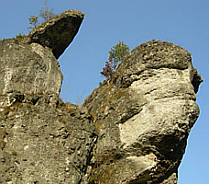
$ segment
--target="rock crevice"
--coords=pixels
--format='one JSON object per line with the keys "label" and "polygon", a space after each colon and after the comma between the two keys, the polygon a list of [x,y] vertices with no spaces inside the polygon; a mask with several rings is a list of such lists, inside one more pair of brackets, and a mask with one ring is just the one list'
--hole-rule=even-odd
{"label": "rock crevice", "polygon": [[199,115],[199,109],[195,101],[199,85],[202,81],[201,77],[192,65],[191,56],[186,50],[171,43],[153,40],[139,46],[131,52],[127,56],[110,78],[102,83],[89,96],[81,107],[68,103],[64,103],[59,97],[62,80],[62,75],[57,59],[64,51],[71,42],[77,33],[84,16],[81,12],[71,10],[63,13],[34,29],[26,36],[22,40],[10,39],[0,41],[0,157],[0,183],[15,184],[33,184],[37,183],[46,184],[65,183],[76,184],[177,184],[178,168],[185,150],[187,138],[191,129]]}

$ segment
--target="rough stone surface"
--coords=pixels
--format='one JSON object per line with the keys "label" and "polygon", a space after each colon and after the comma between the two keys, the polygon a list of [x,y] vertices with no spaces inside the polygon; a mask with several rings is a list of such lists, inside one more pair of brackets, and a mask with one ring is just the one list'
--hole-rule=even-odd
{"label": "rough stone surface", "polygon": [[90,123],[90,116],[76,106],[71,104],[60,104],[56,107],[50,105],[48,99],[44,99],[45,96],[41,96],[35,105],[25,101],[17,102],[2,110],[0,114],[0,149],[0,183],[29,184],[39,183],[44,184],[68,183],[77,184],[84,180],[87,169],[92,148],[95,142],[95,138],[93,126]]}
{"label": "rough stone surface", "polygon": [[[5,184],[64,184],[68,183],[73,184],[86,183],[88,178],[88,167],[91,156],[91,152],[96,140],[96,136],[94,132],[94,128],[91,122],[91,118],[85,109],[81,109],[77,106],[69,103],[64,104],[59,98],[59,94],[62,81],[62,76],[59,64],[56,59],[57,54],[56,50],[63,50],[66,46],[66,41],[61,49],[59,46],[64,40],[72,39],[79,26],[74,18],[76,14],[72,16],[71,13],[76,11],[70,11],[61,15],[38,27],[22,40],[18,39],[9,39],[0,41],[0,144],[0,183]],[[46,36],[49,40],[53,39],[44,33],[50,33],[51,29],[55,35],[60,33],[60,29],[66,33],[61,34],[59,40],[52,40],[58,42],[56,47],[45,44],[42,39]],[[29,37],[33,38],[36,33],[38,34],[38,40],[33,39],[29,42],[25,42]],[[63,25],[68,27],[59,27],[59,24]],[[68,22],[71,27],[69,30]],[[72,18],[75,22],[70,21]],[[43,31],[43,35],[39,31]],[[68,35],[72,35],[69,39]]]}
{"label": "rough stone surface", "polygon": [[1,69],[0,78],[0,100],[1,106],[7,106],[12,102],[15,95],[21,95],[25,94],[29,95],[42,94],[46,94],[50,95],[51,100],[57,100],[60,91],[62,80],[62,74],[60,70],[59,64],[49,48],[42,46],[36,43],[29,44],[25,44],[17,41],[13,39],[6,40],[0,41],[0,71]]}
{"label": "rough stone surface", "polygon": [[170,43],[153,40],[141,45],[132,51],[120,65],[116,72],[113,75],[112,79],[101,84],[99,88],[95,89],[92,94],[88,97],[83,106],[86,107],[93,118],[93,122],[98,136],[98,140],[96,146],[93,151],[92,164],[92,171],[90,179],[90,183],[99,184],[109,184],[113,183],[130,184],[172,184],[177,183],[177,170],[185,150],[186,142],[189,133],[199,114],[199,109],[195,101],[196,97],[195,92],[197,92],[199,84],[202,80],[195,69],[192,66],[190,54],[185,50]]}
{"label": "rough stone surface", "polygon": [[26,39],[26,42],[31,43],[38,43],[43,46],[46,46],[52,49],[52,51],[55,57],[58,58],[64,51],[72,41],[78,31],[82,21],[84,17],[84,14],[78,11],[74,10],[70,10],[61,14],[37,27],[32,30],[28,36],[28,39]]}
{"label": "rough stone surface", "polygon": [[195,101],[199,85],[202,80],[200,76],[192,66],[190,54],[182,48],[166,42],[156,41],[151,41],[141,45],[130,52],[110,79],[100,84],[86,100],[82,107],[68,103],[63,103],[59,96],[62,79],[59,64],[56,60],[72,40],[77,32],[83,17],[82,13],[75,11],[69,11],[60,15],[38,27],[22,40],[10,39],[0,41],[0,165],[0,183],[5,184],[110,184],[114,183],[121,184],[177,184],[178,168],[185,150],[188,135],[199,114],[199,109]]}

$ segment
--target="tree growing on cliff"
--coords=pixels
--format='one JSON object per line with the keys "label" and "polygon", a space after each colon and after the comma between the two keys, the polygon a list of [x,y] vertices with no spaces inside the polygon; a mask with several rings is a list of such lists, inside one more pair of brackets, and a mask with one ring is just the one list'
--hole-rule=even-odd
{"label": "tree growing on cliff", "polygon": [[125,57],[129,52],[130,48],[129,50],[128,44],[127,46],[123,41],[119,41],[115,46],[113,46],[109,52],[108,62],[107,60],[105,63],[105,67],[104,67],[102,72],[99,72],[108,79],[111,78],[112,74],[117,68],[120,63]]}
{"label": "tree growing on cliff", "polygon": [[29,19],[29,24],[33,26],[33,27],[28,27],[28,29],[33,29],[31,28],[38,26],[39,24],[38,18],[42,18],[44,21],[44,22],[49,20],[56,16],[56,14],[55,14],[53,9],[49,9],[47,4],[47,0],[44,0],[44,7],[41,8],[39,14],[39,16],[30,16]]}
{"label": "tree growing on cliff", "polygon": [[33,26],[33,27],[28,27],[28,29],[33,29],[31,28],[39,26],[38,25],[38,17],[36,16],[30,16],[29,19],[29,24]]}
{"label": "tree growing on cliff", "polygon": [[47,21],[51,19],[57,15],[55,14],[53,9],[49,9],[47,4],[47,0],[44,0],[44,6],[46,7],[41,8],[39,15],[40,17],[44,19],[44,21]]}

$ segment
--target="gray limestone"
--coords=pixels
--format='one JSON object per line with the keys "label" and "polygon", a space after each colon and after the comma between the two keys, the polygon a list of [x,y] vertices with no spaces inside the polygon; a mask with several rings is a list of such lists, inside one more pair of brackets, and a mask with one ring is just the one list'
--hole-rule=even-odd
{"label": "gray limestone", "polygon": [[93,183],[104,184],[111,183],[132,184],[165,183],[172,184],[177,183],[177,170],[182,158],[185,149],[187,137],[199,114],[199,109],[195,101],[197,96],[195,94],[202,79],[197,72],[192,66],[190,54],[182,48],[166,42],[156,41],[154,40],[141,45],[135,49],[127,56],[113,75],[111,79],[105,82],[90,95],[83,105],[87,108],[94,118],[93,124],[95,125],[98,136],[97,146],[95,147],[92,161],[93,165],[93,169],[90,181]]}
{"label": "gray limestone", "polygon": [[100,84],[85,101],[82,107],[68,103],[63,103],[59,96],[62,80],[62,75],[57,59],[71,42],[78,31],[84,15],[80,11],[70,10],[33,29],[29,35],[14,39],[8,39],[0,41],[0,167],[0,183],[5,184],[110,184],[114,183],[121,184],[177,184],[178,168],[185,150],[187,138],[191,129],[199,115],[199,109],[196,103],[196,93],[202,80],[196,69],[192,67],[191,55],[184,49],[171,43],[158,41],[150,41],[139,46],[127,55],[111,78]]}

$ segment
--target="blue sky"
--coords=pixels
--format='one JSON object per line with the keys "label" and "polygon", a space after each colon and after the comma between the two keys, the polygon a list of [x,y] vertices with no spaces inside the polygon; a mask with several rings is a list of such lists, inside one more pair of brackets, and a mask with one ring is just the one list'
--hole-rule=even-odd
{"label": "blue sky", "polygon": [[[94,88],[98,87],[99,83],[105,79],[100,74],[108,55],[108,50],[119,41],[124,41],[132,49],[140,44],[153,39],[172,42],[177,45],[181,46],[192,53],[193,64],[198,70],[204,80],[197,95],[197,102],[200,107],[201,112],[198,120],[193,128],[189,137],[187,148],[181,165],[179,169],[179,180],[178,184],[205,184],[209,183],[209,148],[208,144],[209,136],[209,126],[207,121],[209,118],[208,98],[209,88],[208,84],[209,74],[208,70],[209,66],[208,62],[209,24],[209,0],[153,0],[107,0],[103,1],[93,0],[48,0],[48,4],[49,8],[53,8],[57,14],[69,9],[76,9],[82,11],[86,15],[79,32],[72,43],[59,60],[64,77],[63,88],[62,86],[61,96],[64,101],[69,101],[73,103],[79,103],[91,93]],[[20,33],[27,33],[28,21],[28,17],[32,15],[38,15],[40,9],[44,4],[44,0],[7,0],[1,2],[0,20],[1,24],[0,35],[0,39],[12,37]]]}

